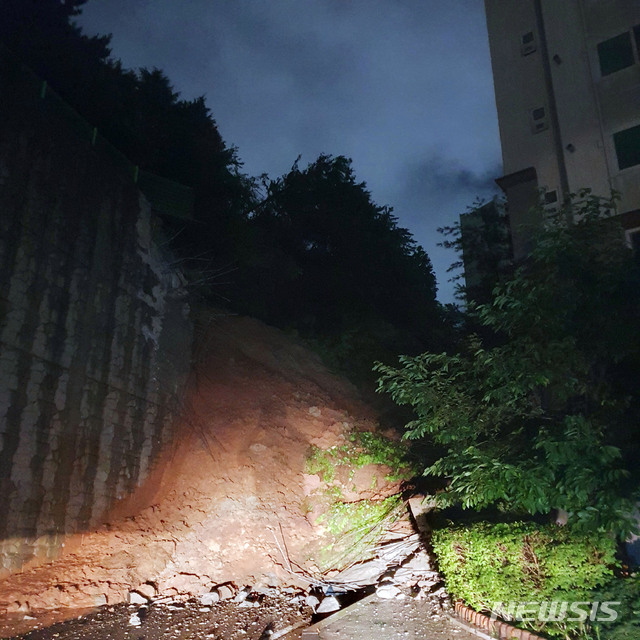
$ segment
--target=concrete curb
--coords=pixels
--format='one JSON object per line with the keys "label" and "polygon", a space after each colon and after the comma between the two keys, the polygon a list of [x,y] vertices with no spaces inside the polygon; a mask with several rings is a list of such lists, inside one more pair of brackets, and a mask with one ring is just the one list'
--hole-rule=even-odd
{"label": "concrete curb", "polygon": [[[546,639],[532,632],[518,628],[500,620],[493,620],[488,616],[476,611],[465,605],[462,601],[457,601],[454,606],[455,612],[459,617],[468,622],[487,631],[493,637],[502,640],[546,640]],[[482,633],[482,637],[486,638],[486,634]]]}
{"label": "concrete curb", "polygon": [[448,618],[459,628],[480,638],[483,640],[495,640],[495,637],[490,635],[481,629],[477,626],[466,622],[462,620],[456,615],[449,613],[447,613]]}

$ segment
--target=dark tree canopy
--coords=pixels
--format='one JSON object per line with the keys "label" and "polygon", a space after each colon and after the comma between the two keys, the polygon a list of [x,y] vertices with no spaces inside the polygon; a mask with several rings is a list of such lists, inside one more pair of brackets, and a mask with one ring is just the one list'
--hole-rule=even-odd
{"label": "dark tree canopy", "polygon": [[418,246],[407,229],[399,227],[391,208],[374,204],[364,183],[357,182],[350,159],[323,155],[303,170],[296,164],[287,175],[267,183],[265,200],[252,215],[250,223],[259,247],[250,271],[247,286],[252,293],[246,297],[258,306],[256,312],[278,325],[294,327],[304,333],[335,335],[359,329],[365,333],[374,333],[389,346],[412,351],[429,344],[438,330],[439,308],[435,300],[436,284],[430,260],[422,248]]}

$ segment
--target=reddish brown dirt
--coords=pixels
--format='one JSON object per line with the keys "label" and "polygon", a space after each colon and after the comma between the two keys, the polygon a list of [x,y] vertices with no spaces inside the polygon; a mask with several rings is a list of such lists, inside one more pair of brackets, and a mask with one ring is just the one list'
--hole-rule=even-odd
{"label": "reddish brown dirt", "polygon": [[[160,594],[200,594],[227,580],[239,586],[246,584],[310,584],[304,576],[316,572],[313,557],[326,542],[324,529],[310,510],[307,495],[319,489],[319,477],[304,475],[304,463],[312,444],[324,448],[341,443],[348,428],[375,429],[375,415],[359,401],[355,388],[327,371],[317,356],[283,333],[248,318],[216,316],[209,320],[200,345],[182,419],[177,423],[173,445],[162,456],[146,483],[109,513],[103,527],[68,538],[62,557],[47,565],[25,567],[23,572],[0,582],[0,613],[29,612],[34,615],[57,608],[77,608],[122,602],[130,590],[151,582]],[[363,479],[362,488],[371,487],[371,475]],[[0,622],[0,635],[12,635]],[[380,472],[377,486],[387,488]],[[36,625],[27,620],[21,628]]]}

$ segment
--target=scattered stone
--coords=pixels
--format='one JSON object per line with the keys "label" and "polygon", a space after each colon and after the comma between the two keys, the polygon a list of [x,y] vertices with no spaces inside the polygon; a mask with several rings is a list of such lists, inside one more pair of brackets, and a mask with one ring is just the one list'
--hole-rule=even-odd
{"label": "scattered stone", "polygon": [[107,595],[105,594],[98,594],[93,597],[95,607],[99,607],[107,605],[108,601]]}
{"label": "scattered stone", "polygon": [[440,587],[440,588],[433,592],[432,594],[433,596],[442,600],[446,600],[448,596],[445,587]]}
{"label": "scattered stone", "polygon": [[234,602],[239,603],[241,603],[245,601],[247,597],[251,592],[253,587],[249,586],[245,586],[234,598]]}
{"label": "scattered stone", "polygon": [[199,601],[201,605],[206,606],[210,606],[220,601],[221,597],[217,590],[214,590],[210,592],[199,596]]}
{"label": "scattered stone", "polygon": [[234,597],[235,593],[235,589],[231,585],[227,584],[216,586],[216,590],[219,594],[221,601],[230,599]]}
{"label": "scattered stone", "polygon": [[136,627],[140,627],[142,623],[142,619],[138,614],[138,612],[136,612],[131,615],[129,619],[129,625],[132,626]]}
{"label": "scattered stone", "polygon": [[309,414],[315,417],[320,417],[321,415],[321,410],[316,406],[311,406],[308,410]]}
{"label": "scattered stone", "polygon": [[424,588],[432,587],[440,582],[440,577],[436,574],[432,575],[429,575],[423,578],[418,581],[418,585]]}
{"label": "scattered stone", "polygon": [[273,573],[268,572],[264,575],[258,583],[254,586],[254,590],[261,593],[265,593],[265,595],[274,595],[278,593],[278,589],[281,585],[281,579]]}
{"label": "scattered stone", "polygon": [[140,585],[135,591],[145,597],[149,600],[153,599],[157,594],[157,589],[155,585],[151,582],[147,582]]}
{"label": "scattered stone", "polygon": [[404,567],[400,567],[396,572],[393,577],[396,584],[407,584],[413,581],[415,578],[414,572],[410,569]]}
{"label": "scattered stone", "polygon": [[310,607],[313,611],[315,614],[316,612],[317,606],[318,606],[320,602],[318,598],[316,596],[312,595],[308,595],[305,599],[305,604]]}
{"label": "scattered stone", "polygon": [[28,603],[24,602],[15,601],[8,604],[5,609],[6,613],[27,612],[29,609]]}
{"label": "scattered stone", "polygon": [[322,601],[316,610],[316,613],[328,613],[340,610],[341,606],[338,600],[335,596],[326,596]]}
{"label": "scattered stone", "polygon": [[140,605],[144,605],[148,604],[149,600],[147,597],[140,593],[136,590],[131,590],[128,595],[128,602],[131,604]]}
{"label": "scattered stone", "polygon": [[401,592],[399,588],[392,584],[388,584],[386,583],[381,585],[376,588],[376,593],[380,598],[387,599],[395,599]]}

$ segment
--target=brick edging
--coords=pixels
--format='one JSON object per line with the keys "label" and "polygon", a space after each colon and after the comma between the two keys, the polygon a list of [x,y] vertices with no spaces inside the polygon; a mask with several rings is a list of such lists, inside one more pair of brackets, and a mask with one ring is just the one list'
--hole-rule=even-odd
{"label": "brick edging", "polygon": [[532,632],[515,627],[501,620],[493,620],[488,616],[482,613],[476,611],[467,606],[461,601],[457,601],[454,606],[456,614],[464,620],[484,629],[496,637],[502,640],[511,640],[514,638],[518,640],[547,640]]}

